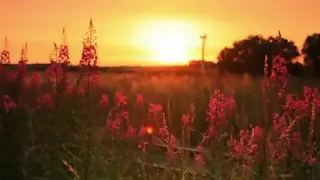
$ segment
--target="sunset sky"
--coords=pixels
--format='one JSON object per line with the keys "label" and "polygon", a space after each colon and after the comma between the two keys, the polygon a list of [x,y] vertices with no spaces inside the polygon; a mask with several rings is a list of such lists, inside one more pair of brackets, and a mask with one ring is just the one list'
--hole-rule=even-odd
{"label": "sunset sky", "polygon": [[[275,35],[280,29],[284,37],[293,40],[300,49],[307,35],[320,31],[320,0],[270,0],[266,1],[258,0],[93,0],[89,1],[79,0],[0,0],[0,38],[4,40],[7,35],[9,42],[9,49],[12,55],[12,62],[17,62],[21,47],[28,41],[29,62],[33,63],[37,62],[42,63],[47,62],[49,55],[53,48],[53,42],[61,43],[62,27],[66,28],[70,50],[71,62],[76,65],[79,61],[81,52],[81,42],[85,35],[90,18],[92,18],[97,34],[99,60],[101,65],[151,65],[159,63],[168,63],[172,60],[166,61],[160,58],[170,58],[170,53],[172,58],[200,59],[201,53],[199,36],[204,32],[208,34],[206,56],[206,60],[215,60],[218,53],[223,47],[231,45],[233,41],[246,37],[250,34]],[[186,63],[182,60],[175,61],[171,62]],[[3,42],[0,46],[3,49]]]}

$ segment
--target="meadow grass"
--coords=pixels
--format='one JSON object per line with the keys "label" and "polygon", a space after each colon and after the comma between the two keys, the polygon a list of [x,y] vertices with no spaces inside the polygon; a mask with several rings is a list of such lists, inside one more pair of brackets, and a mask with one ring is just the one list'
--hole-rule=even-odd
{"label": "meadow grass", "polygon": [[[254,127],[259,127],[264,118],[264,106],[266,102],[263,90],[263,79],[251,77],[247,75],[238,76],[229,74],[218,76],[197,77],[190,75],[179,76],[173,75],[160,75],[156,76],[140,75],[132,73],[122,74],[100,73],[97,80],[89,86],[82,86],[77,73],[67,73],[68,83],[64,84],[62,88],[48,80],[48,75],[44,73],[28,73],[23,81],[18,78],[14,81],[6,80],[6,73],[2,71],[1,92],[2,97],[8,96],[10,100],[3,98],[1,121],[2,163],[1,179],[82,179],[86,180],[111,179],[277,179],[281,178],[294,179],[319,179],[319,161],[309,164],[300,159],[294,158],[289,154],[280,160],[274,157],[268,157],[262,160],[262,152],[256,156],[245,153],[234,154],[233,147],[228,144],[238,138],[242,144],[241,148],[245,150],[251,148],[243,136],[244,130],[253,131]],[[216,126],[215,132],[199,148],[199,144],[203,139],[203,135],[211,126],[207,114],[210,109],[210,102],[217,99],[211,99],[213,92],[218,89],[227,96],[234,98],[232,109],[226,116],[226,123]],[[317,80],[308,81],[304,79],[288,77],[288,83],[285,94],[293,93],[303,95],[303,86],[314,87],[318,85]],[[269,95],[268,121],[272,124],[274,113],[281,113],[281,102],[273,95]],[[183,114],[192,118],[191,127],[184,126],[182,122]],[[150,133],[141,132],[142,127],[151,127],[154,132]],[[156,131],[161,128],[165,129],[169,136],[163,136]],[[305,144],[306,139],[300,140],[302,152],[307,151]],[[315,138],[316,145],[319,146],[319,140]],[[304,123],[304,127],[309,127],[309,123]],[[158,106],[150,107],[150,103]],[[319,120],[315,127],[319,128]],[[318,139],[319,131],[315,131]],[[320,154],[312,154],[318,158]],[[212,104],[218,104],[222,102],[218,101]],[[102,99],[103,94],[108,98]],[[137,101],[137,97],[144,98]],[[175,149],[176,145],[182,148]],[[181,145],[187,145],[190,149]]]}

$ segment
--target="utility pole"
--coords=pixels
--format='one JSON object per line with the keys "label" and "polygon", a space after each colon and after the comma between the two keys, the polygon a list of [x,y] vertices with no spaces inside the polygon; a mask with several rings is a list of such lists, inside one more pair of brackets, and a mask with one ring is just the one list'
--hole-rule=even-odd
{"label": "utility pole", "polygon": [[201,66],[201,70],[204,75],[204,68],[205,54],[205,43],[207,36],[208,35],[204,34],[200,36],[200,37],[202,41],[202,51]]}

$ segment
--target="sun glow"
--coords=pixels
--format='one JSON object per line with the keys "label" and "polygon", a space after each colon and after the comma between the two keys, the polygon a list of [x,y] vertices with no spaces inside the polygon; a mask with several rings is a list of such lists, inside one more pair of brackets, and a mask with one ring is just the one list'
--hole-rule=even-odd
{"label": "sun glow", "polygon": [[147,28],[144,28],[142,36],[143,46],[145,46],[151,55],[151,59],[163,64],[187,64],[189,60],[191,60],[194,55],[192,54],[194,50],[198,47],[199,41],[199,32],[196,31],[196,28],[192,27],[190,24],[182,22],[177,22],[157,21],[159,22],[149,23]]}

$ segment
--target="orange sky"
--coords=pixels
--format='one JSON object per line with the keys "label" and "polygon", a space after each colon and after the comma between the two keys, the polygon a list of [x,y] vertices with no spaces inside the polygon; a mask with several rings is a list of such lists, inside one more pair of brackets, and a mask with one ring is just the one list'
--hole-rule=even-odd
{"label": "orange sky", "polygon": [[[101,65],[141,65],[157,64],[151,59],[155,57],[146,40],[146,36],[151,36],[151,29],[160,28],[154,25],[162,22],[165,28],[170,28],[170,24],[181,23],[186,25],[187,39],[193,42],[189,48],[188,53],[188,58],[200,58],[200,46],[199,33],[204,32],[208,33],[207,46],[207,59],[215,60],[218,52],[225,46],[230,45],[235,40],[245,37],[250,34],[276,35],[279,29],[285,37],[293,40],[300,48],[307,35],[320,30],[320,0],[270,0],[266,1],[258,0],[158,0],[93,0],[89,1],[77,0],[0,0],[0,37],[8,36],[9,46],[12,56],[12,61],[17,62],[20,50],[24,43],[28,42],[30,62],[46,62],[53,47],[53,41],[60,43],[62,27],[66,28],[69,40],[71,61],[75,64],[79,62],[81,51],[81,42],[84,37],[90,17],[92,18],[97,31],[99,60]],[[158,33],[153,36],[157,36],[163,31],[156,29]]]}

